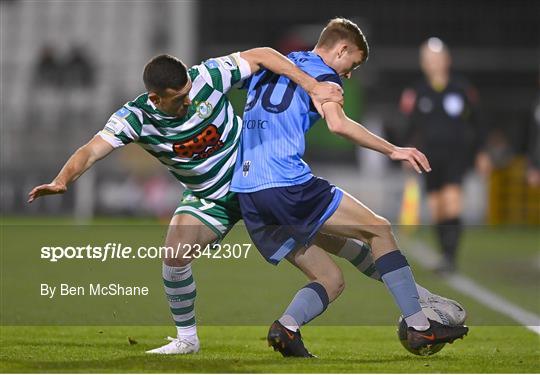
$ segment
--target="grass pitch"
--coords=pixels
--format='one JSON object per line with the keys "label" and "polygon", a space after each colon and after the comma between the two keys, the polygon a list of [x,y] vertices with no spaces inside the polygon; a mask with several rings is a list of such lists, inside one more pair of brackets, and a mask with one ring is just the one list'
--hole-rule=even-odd
{"label": "grass pitch", "polygon": [[[417,357],[405,351],[397,340],[396,332],[397,309],[383,285],[360,274],[347,262],[336,259],[343,269],[347,286],[342,296],[324,314],[302,330],[306,345],[319,359],[285,359],[267,347],[265,338],[269,324],[282,312],[298,288],[306,282],[303,276],[286,262],[276,268],[264,262],[254,248],[247,259],[232,261],[197,260],[193,266],[198,292],[196,308],[202,350],[196,355],[169,357],[146,355],[144,351],[165,344],[164,336],[175,334],[163,293],[159,260],[105,262],[76,260],[48,263],[39,257],[39,248],[45,245],[121,242],[125,244],[161,244],[166,227],[155,226],[153,221],[123,220],[99,220],[96,227],[75,227],[68,221],[28,219],[3,220],[1,241],[0,372],[79,372],[102,373],[195,372],[200,373],[237,372],[356,373],[360,372],[397,373],[458,373],[471,372],[494,373],[540,373],[540,337],[495,311],[450,288],[434,274],[413,264],[416,280],[434,292],[459,300],[468,310],[469,336],[450,345],[432,357]],[[536,314],[540,313],[538,258],[538,235],[535,228],[469,228],[464,237],[460,267],[465,274],[498,294]],[[67,297],[51,299],[39,296],[39,283],[80,282],[147,284],[151,292],[149,296],[134,298],[110,297]],[[238,228],[225,239],[231,244],[249,241],[243,228]],[[421,239],[429,243],[431,234],[419,232]]]}
{"label": "grass pitch", "polygon": [[[314,359],[286,359],[266,346],[265,336],[268,327],[229,326],[217,327],[200,327],[199,334],[202,344],[199,354],[184,356],[169,356],[147,355],[144,351],[165,343],[160,337],[175,333],[170,327],[2,327],[0,343],[1,372],[41,372],[48,373],[67,372],[106,373],[110,372],[209,373],[269,372],[274,373],[367,373],[539,373],[540,343],[537,335],[521,327],[473,327],[468,337],[445,347],[442,351],[432,357],[418,357],[406,352],[397,341],[394,327],[305,327],[303,333],[307,347],[320,358]],[[128,341],[128,337],[138,342],[132,345]]]}

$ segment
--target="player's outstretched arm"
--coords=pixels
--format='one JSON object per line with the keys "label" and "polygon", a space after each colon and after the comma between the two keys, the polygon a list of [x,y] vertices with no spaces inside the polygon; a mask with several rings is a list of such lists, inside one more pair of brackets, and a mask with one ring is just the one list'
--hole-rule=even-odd
{"label": "player's outstretched arm", "polygon": [[386,155],[393,160],[408,161],[418,173],[422,173],[422,170],[429,172],[431,168],[425,155],[414,148],[409,148],[397,147],[384,139],[374,134],[358,123],[347,117],[339,103],[325,103],[322,107],[329,130],[334,133],[346,138],[358,145],[364,147],[377,151]]}
{"label": "player's outstretched arm", "polygon": [[38,186],[32,189],[28,195],[28,203],[31,203],[40,196],[65,193],[67,186],[79,177],[97,161],[103,158],[113,151],[113,147],[99,136],[95,136],[92,140],[77,150],[67,161],[57,176],[51,183]]}
{"label": "player's outstretched arm", "polygon": [[291,61],[274,49],[266,47],[260,47],[241,52],[240,56],[248,62],[250,66],[252,75],[261,69],[265,68],[273,72],[278,75],[282,75],[287,77],[304,89],[311,97],[318,112],[324,117],[324,114],[321,107],[323,103],[330,102],[334,102],[343,103],[342,89],[337,85],[328,82],[324,83],[319,82],[314,78],[304,72],[300,69]]}

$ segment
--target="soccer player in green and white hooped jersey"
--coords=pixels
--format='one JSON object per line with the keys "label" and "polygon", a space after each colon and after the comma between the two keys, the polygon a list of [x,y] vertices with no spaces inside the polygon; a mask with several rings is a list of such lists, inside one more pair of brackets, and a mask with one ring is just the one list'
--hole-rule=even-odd
{"label": "soccer player in green and white hooped jersey", "polygon": [[[229,189],[241,131],[241,119],[236,116],[225,94],[232,86],[263,68],[288,77],[307,91],[318,108],[326,101],[341,101],[341,90],[332,85],[321,83],[303,72],[281,54],[269,48],[256,48],[247,51],[209,60],[188,70],[180,60],[167,54],[154,57],[144,68],[143,79],[147,91],[115,112],[101,131],[73,154],[53,181],[36,187],[29,194],[29,203],[40,196],[64,193],[68,185],[73,182],[97,161],[105,157],[115,149],[134,142],[159,159],[186,188],[184,195],[170,222],[165,245],[174,248],[179,244],[205,246],[221,239],[241,217],[236,197]],[[196,290],[189,259],[185,259],[183,254],[168,254],[163,261],[163,280],[170,307],[177,329],[177,337],[168,344],[148,352],[162,354],[183,354],[197,352],[199,347],[195,321],[194,306]]]}
{"label": "soccer player in green and white hooped jersey", "polygon": [[[134,141],[166,166],[176,179],[186,187],[183,202],[174,213],[190,213],[199,219],[221,237],[227,232],[231,224],[239,220],[236,212],[230,212],[228,206],[235,209],[235,205],[228,204],[235,195],[229,192],[232,169],[235,162],[242,124],[241,119],[233,113],[233,109],[225,95],[232,85],[251,74],[250,68],[237,54],[209,60],[188,70],[190,84],[188,88],[191,105],[186,107],[182,117],[169,115],[159,110],[150,98],[152,94],[144,93],[126,104],[111,116],[104,129],[98,133],[105,140],[116,149]],[[220,202],[216,208],[216,201]]]}

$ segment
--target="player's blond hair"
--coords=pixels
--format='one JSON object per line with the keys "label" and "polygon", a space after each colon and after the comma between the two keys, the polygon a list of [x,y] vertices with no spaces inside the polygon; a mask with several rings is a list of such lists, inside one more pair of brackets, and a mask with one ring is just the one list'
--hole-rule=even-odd
{"label": "player's blond hair", "polygon": [[338,42],[344,40],[350,41],[363,52],[363,62],[367,60],[369,53],[369,47],[366,39],[360,28],[353,22],[345,18],[337,17],[333,19],[331,19],[321,33],[318,41],[316,47],[321,48],[331,48]]}

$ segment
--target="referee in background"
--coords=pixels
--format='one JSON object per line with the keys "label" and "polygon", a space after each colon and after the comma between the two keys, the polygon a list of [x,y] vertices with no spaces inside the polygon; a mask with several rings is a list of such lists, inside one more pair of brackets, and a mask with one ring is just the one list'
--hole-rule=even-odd
{"label": "referee in background", "polygon": [[435,224],[438,238],[443,255],[442,261],[437,270],[441,272],[454,272],[456,267],[456,255],[462,231],[462,183],[463,177],[475,154],[477,164],[482,170],[488,168],[489,160],[486,154],[479,151],[483,138],[473,120],[473,110],[477,100],[477,92],[462,78],[450,73],[451,58],[447,47],[439,38],[430,38],[420,46],[420,64],[425,78],[412,87],[404,90],[400,102],[400,110],[408,117],[408,142],[425,153],[432,166],[432,172],[425,174],[429,208],[432,220]]}

